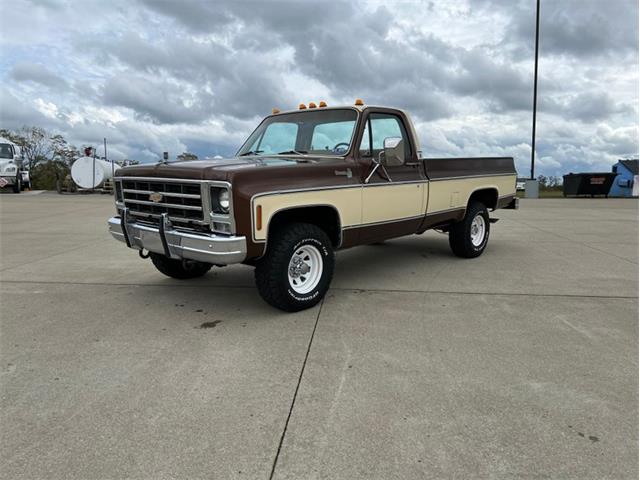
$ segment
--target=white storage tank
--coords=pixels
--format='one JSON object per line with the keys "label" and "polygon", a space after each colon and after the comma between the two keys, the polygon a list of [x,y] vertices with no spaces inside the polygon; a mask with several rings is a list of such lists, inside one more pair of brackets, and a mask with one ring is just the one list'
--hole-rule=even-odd
{"label": "white storage tank", "polygon": [[[74,162],[71,168],[71,177],[78,187],[83,188],[99,188],[107,180],[112,179],[112,164],[103,160],[97,159],[90,157],[81,157]],[[114,170],[119,167],[114,164],[113,168]],[[94,168],[95,161],[95,170]]]}

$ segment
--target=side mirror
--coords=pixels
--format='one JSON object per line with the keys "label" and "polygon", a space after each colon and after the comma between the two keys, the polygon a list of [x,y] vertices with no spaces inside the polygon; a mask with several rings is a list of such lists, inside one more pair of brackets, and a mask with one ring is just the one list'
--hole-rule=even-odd
{"label": "side mirror", "polygon": [[405,151],[404,142],[401,137],[388,137],[384,139],[383,147],[384,145],[384,154],[382,157],[382,163],[386,166],[399,166],[405,164]]}

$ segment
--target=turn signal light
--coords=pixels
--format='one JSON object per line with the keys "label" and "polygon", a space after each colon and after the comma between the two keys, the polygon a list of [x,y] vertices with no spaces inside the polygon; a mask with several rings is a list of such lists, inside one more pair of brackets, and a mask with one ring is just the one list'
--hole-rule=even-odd
{"label": "turn signal light", "polygon": [[302,110],[306,109],[307,108],[305,104],[304,103],[300,103],[299,105],[299,109]]}
{"label": "turn signal light", "polygon": [[310,108],[316,108],[316,104],[314,102],[310,102],[308,106]]}
{"label": "turn signal light", "polygon": [[273,108],[272,110],[272,114],[276,114],[280,113],[280,110],[277,108]]}
{"label": "turn signal light", "polygon": [[363,106],[364,104],[363,100],[358,98],[358,99],[355,100],[355,105],[358,106]]}
{"label": "turn signal light", "polygon": [[322,108],[326,107],[327,106],[326,102],[322,101],[319,102],[319,107]]}
{"label": "turn signal light", "polygon": [[256,228],[258,231],[262,230],[262,207],[263,206],[259,205],[256,208]]}

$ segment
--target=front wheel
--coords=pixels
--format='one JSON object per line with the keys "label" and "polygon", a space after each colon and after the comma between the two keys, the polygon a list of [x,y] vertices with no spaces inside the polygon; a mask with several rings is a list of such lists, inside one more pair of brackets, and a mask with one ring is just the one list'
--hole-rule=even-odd
{"label": "front wheel", "polygon": [[22,189],[22,184],[20,176],[17,176],[15,182],[13,185],[13,192],[16,193],[20,193]]}
{"label": "front wheel", "polygon": [[303,223],[295,223],[283,227],[270,234],[269,243],[266,255],[257,262],[255,273],[256,285],[261,296],[269,304],[284,311],[293,312],[309,308],[317,304],[325,295],[329,287],[333,274],[335,260],[333,247],[326,233],[315,225]]}
{"label": "front wheel", "polygon": [[163,255],[151,252],[150,253],[150,257],[153,264],[161,273],[172,278],[179,279],[188,279],[200,277],[204,275],[212,268],[212,264],[197,261],[187,260],[171,259]]}
{"label": "front wheel", "polygon": [[490,228],[489,215],[486,206],[479,202],[472,202],[467,209],[466,215],[463,220],[453,225],[449,232],[449,244],[454,254],[460,257],[467,258],[475,258],[482,254],[485,249],[488,242]]}

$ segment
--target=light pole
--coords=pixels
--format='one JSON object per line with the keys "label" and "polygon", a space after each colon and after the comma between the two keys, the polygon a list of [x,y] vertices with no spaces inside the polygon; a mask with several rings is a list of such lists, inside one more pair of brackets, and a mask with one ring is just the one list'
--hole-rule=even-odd
{"label": "light pole", "polygon": [[530,175],[531,181],[535,179],[534,173],[535,159],[536,124],[537,102],[538,65],[539,41],[539,30],[540,8],[540,0],[536,0],[536,22],[535,45],[534,75],[533,111],[532,131],[531,154],[531,171]]}

